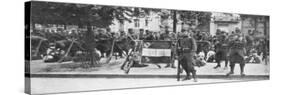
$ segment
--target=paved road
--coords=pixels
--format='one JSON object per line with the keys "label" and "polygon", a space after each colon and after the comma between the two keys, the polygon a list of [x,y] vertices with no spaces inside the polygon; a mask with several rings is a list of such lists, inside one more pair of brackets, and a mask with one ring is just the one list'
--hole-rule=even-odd
{"label": "paved road", "polygon": [[66,92],[70,92],[98,90],[120,89],[125,88],[132,88],[149,87],[164,86],[185,85],[189,84],[190,85],[199,84],[218,83],[231,82],[248,81],[246,80],[226,79],[198,79],[198,82],[193,82],[192,80],[184,81],[176,81],[176,79],[166,78],[162,79],[156,78],[127,78],[129,79],[123,78],[31,78],[31,87],[32,91],[31,92],[32,94],[51,93]]}
{"label": "paved road", "polygon": [[[77,68],[77,69],[64,68],[63,69],[61,65],[65,64],[66,65],[75,64],[71,62],[59,63],[43,63],[40,61],[32,61],[30,66],[31,68],[31,74],[124,74],[124,70],[120,70],[120,66],[122,62],[122,60],[113,61],[116,63],[108,64],[104,64],[103,66],[86,69]],[[150,63],[148,67],[136,68],[132,68],[130,71],[129,75],[139,75],[143,74],[148,75],[146,74],[153,75],[175,75],[177,71],[177,69],[168,68],[164,68],[165,65],[166,64],[160,64],[163,68],[159,69],[156,65],[151,64]],[[200,68],[196,67],[197,73],[199,75],[224,75],[229,72],[229,67],[228,69],[220,68],[216,69],[212,69],[217,65],[214,63],[209,63],[205,66]],[[269,65],[259,64],[247,64],[245,67],[245,74],[248,75],[269,75],[270,72]],[[235,72],[235,76],[240,74],[240,68],[238,64],[236,64]],[[73,67],[71,66],[64,66],[67,67]],[[47,69],[45,68],[48,68],[48,72],[46,71]]]}

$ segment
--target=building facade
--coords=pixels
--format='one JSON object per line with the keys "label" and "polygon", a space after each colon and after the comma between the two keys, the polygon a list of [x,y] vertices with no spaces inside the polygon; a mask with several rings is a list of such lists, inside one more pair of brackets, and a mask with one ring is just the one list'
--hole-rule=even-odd
{"label": "building facade", "polygon": [[241,29],[242,25],[241,27],[242,22],[239,15],[239,14],[222,13],[217,13],[215,12],[213,13],[212,13],[210,25],[210,33],[211,35],[215,35],[217,30],[219,29],[220,30],[230,34],[231,32],[235,31],[236,28]]}

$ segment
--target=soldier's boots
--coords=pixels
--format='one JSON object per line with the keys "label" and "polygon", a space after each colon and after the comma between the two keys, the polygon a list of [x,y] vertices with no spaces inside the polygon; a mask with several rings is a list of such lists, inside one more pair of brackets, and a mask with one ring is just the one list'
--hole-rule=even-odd
{"label": "soldier's boots", "polygon": [[242,72],[240,73],[241,77],[247,76],[243,73],[245,72]]}
{"label": "soldier's boots", "polygon": [[213,68],[216,69],[222,67],[219,65],[217,65]]}
{"label": "soldier's boots", "polygon": [[[193,81],[196,82],[198,81],[196,74],[196,70],[195,72],[192,72]],[[186,77],[182,79],[182,81],[191,80],[191,79],[190,75],[187,75]]]}
{"label": "soldier's boots", "polygon": [[179,71],[179,73],[183,73],[183,68],[180,68]]}
{"label": "soldier's boots", "polygon": [[176,68],[174,64],[172,64],[171,68]]}
{"label": "soldier's boots", "polygon": [[193,82],[194,80],[194,82],[198,82],[197,78],[194,78]]}
{"label": "soldier's boots", "polygon": [[231,64],[233,65],[230,65],[230,72],[225,75],[228,76],[235,74],[234,73],[235,64]]}
{"label": "soldier's boots", "polygon": [[192,72],[193,80],[195,82],[199,81],[197,79],[196,71],[194,72]]}
{"label": "soldier's boots", "polygon": [[170,67],[170,64],[168,64],[164,67],[166,68]]}
{"label": "soldier's boots", "polygon": [[186,77],[181,80],[183,81],[190,80],[192,78],[190,76],[186,76]]}
{"label": "soldier's boots", "polygon": [[228,76],[229,76],[234,74],[233,70],[232,72],[231,70],[230,72],[225,75]]}
{"label": "soldier's boots", "polygon": [[227,70],[229,68],[226,66],[225,65],[224,70]]}
{"label": "soldier's boots", "polygon": [[245,76],[244,71],[245,64],[243,63],[241,64],[240,65],[240,73],[241,77],[244,77]]}
{"label": "soldier's boots", "polygon": [[168,64],[164,67],[166,68],[170,67],[173,68],[177,68],[173,65],[175,64]]}

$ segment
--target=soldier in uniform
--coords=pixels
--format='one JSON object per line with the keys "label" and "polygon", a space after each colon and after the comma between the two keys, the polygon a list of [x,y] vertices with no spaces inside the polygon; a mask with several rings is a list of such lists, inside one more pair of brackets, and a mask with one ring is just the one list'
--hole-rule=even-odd
{"label": "soldier in uniform", "polygon": [[127,38],[127,36],[124,31],[120,31],[120,35],[119,35],[115,38],[117,38],[117,41],[122,41],[122,40]]}
{"label": "soldier in uniform", "polygon": [[216,54],[215,56],[217,57],[215,57],[217,64],[214,68],[215,69],[219,68],[220,66],[221,68],[221,63],[220,65],[221,61],[223,61],[224,59],[225,63],[225,69],[227,68],[228,62],[227,54],[229,49],[228,48],[228,44],[227,37],[225,33],[226,32],[221,32],[217,37],[217,41],[215,45],[215,50]]}
{"label": "soldier in uniform", "polygon": [[248,35],[246,37],[247,44],[246,47],[247,55],[249,55],[251,50],[254,49],[254,32],[250,30],[248,30]]}
{"label": "soldier in uniform", "polygon": [[145,41],[146,40],[154,40],[154,37],[151,31],[147,30],[146,33]]}
{"label": "soldier in uniform", "polygon": [[106,34],[108,37],[113,38],[112,32],[113,33],[110,28],[106,28]]}
{"label": "soldier in uniform", "polygon": [[[173,41],[176,39],[175,35],[176,37],[175,33],[171,32],[171,34],[169,30],[168,31],[168,26],[167,28],[166,26],[165,33],[163,33],[160,37],[161,40],[169,41]],[[167,67],[175,68],[175,67],[173,63],[169,63],[164,67],[168,68]],[[173,51],[172,53],[172,57],[173,57],[175,53]],[[175,44],[173,42],[173,47],[171,48],[173,48]]]}
{"label": "soldier in uniform", "polygon": [[99,41],[107,40],[107,39],[111,37],[104,31],[105,30],[100,29],[99,28],[97,37]]}
{"label": "soldier in uniform", "polygon": [[229,52],[230,69],[230,71],[228,74],[227,72],[227,76],[234,74],[234,71],[235,63],[239,63],[240,65],[240,72],[241,76],[245,76],[244,71],[245,63],[244,58],[245,52],[246,54],[245,46],[246,42],[244,38],[241,34],[240,32],[236,32],[236,34],[234,34],[232,39],[229,44],[230,49]]}
{"label": "soldier in uniform", "polygon": [[193,78],[195,82],[197,82],[196,71],[194,67],[195,61],[194,56],[195,58],[195,53],[197,49],[197,45],[195,40],[196,39],[192,38],[192,34],[189,32],[185,31],[183,35],[183,38],[178,41],[179,45],[179,62],[183,68],[186,73],[186,77],[182,80],[188,80],[192,79],[190,77],[190,73],[191,73]]}
{"label": "soldier in uniform", "polygon": [[138,34],[136,33],[134,33],[133,29],[128,29],[128,36],[133,40],[137,40],[138,38]]}

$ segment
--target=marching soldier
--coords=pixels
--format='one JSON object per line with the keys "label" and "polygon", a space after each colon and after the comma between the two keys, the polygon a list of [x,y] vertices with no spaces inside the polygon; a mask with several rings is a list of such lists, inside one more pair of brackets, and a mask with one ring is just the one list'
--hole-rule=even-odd
{"label": "marching soldier", "polygon": [[234,71],[235,63],[239,63],[240,65],[240,72],[241,76],[245,76],[244,71],[245,64],[244,57],[246,52],[245,48],[245,44],[246,42],[244,38],[241,34],[240,32],[236,32],[236,34],[234,34],[232,39],[229,44],[230,48],[229,53],[230,69],[230,71],[231,72],[227,73],[227,76],[234,74]]}
{"label": "marching soldier", "polygon": [[190,77],[190,73],[192,73],[192,76],[195,82],[197,82],[196,71],[194,67],[195,61],[194,57],[195,55],[196,49],[197,51],[197,46],[196,42],[194,38],[192,38],[192,34],[189,32],[185,31],[183,35],[183,38],[179,40],[179,54],[180,52],[179,61],[180,63],[186,73],[186,77],[182,80],[185,81],[183,80],[188,80],[192,79]]}
{"label": "marching soldier", "polygon": [[227,54],[228,52],[228,43],[227,39],[229,38],[225,35],[225,32],[221,32],[217,37],[217,42],[215,46],[216,58],[215,57],[217,64],[214,68],[215,69],[219,68],[220,66],[221,68],[221,63],[220,65],[221,61],[223,61],[224,59],[225,63],[225,69],[227,68],[228,62]]}

